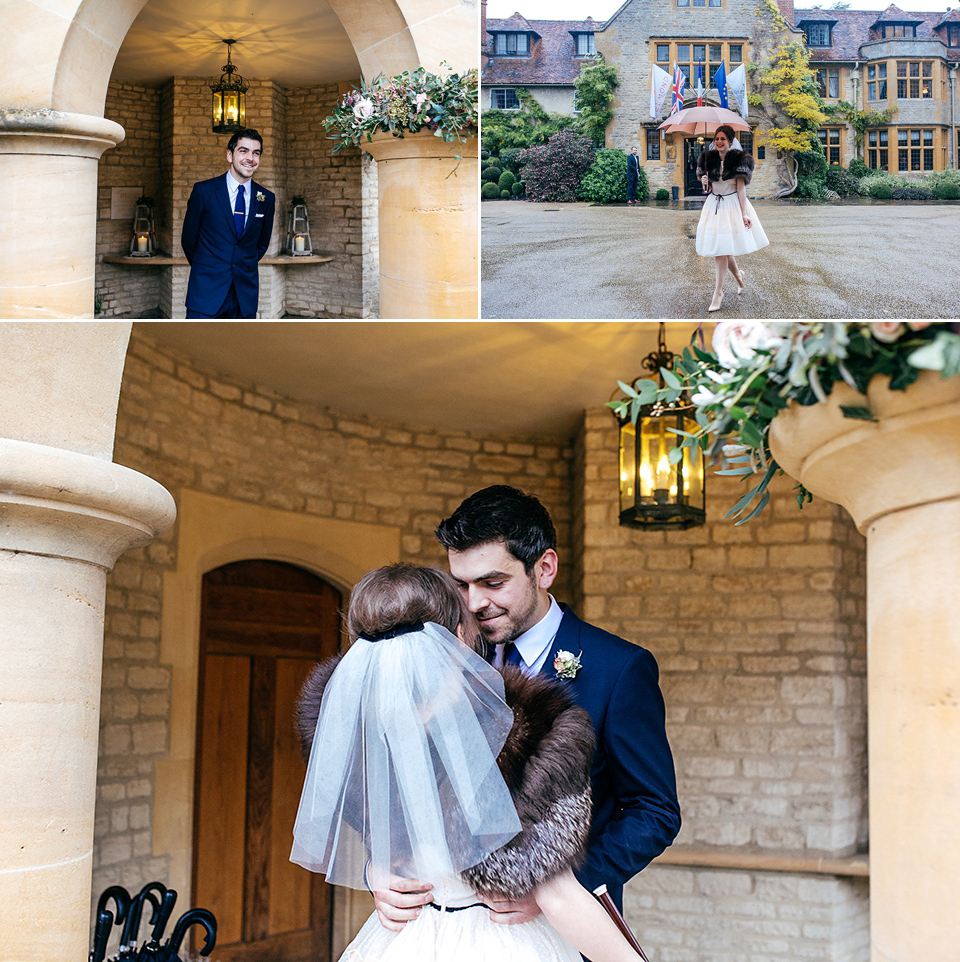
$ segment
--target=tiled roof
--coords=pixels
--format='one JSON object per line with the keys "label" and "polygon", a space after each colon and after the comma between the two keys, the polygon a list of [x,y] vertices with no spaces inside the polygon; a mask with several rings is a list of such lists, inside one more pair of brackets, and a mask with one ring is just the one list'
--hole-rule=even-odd
{"label": "tiled roof", "polygon": [[[892,4],[883,11],[833,10],[824,11],[819,7],[795,10],[795,23],[834,21],[831,33],[832,47],[809,47],[811,62],[846,62],[860,59],[860,45],[878,39],[878,33],[870,30],[877,24],[904,22],[917,24],[917,39],[941,39],[942,34],[932,32],[934,27],[949,20],[959,19],[956,9],[946,16],[940,13],[906,13]],[[954,58],[956,54],[950,53],[949,57]]]}
{"label": "tiled roof", "polygon": [[935,26],[940,26],[949,22],[960,22],[960,8],[954,8],[956,9],[949,10],[940,17]]}
{"label": "tiled roof", "polygon": [[480,79],[484,85],[506,84],[517,85],[572,85],[579,75],[581,66],[588,58],[575,58],[573,32],[593,32],[599,24],[591,18],[581,21],[526,20],[516,13],[508,19],[487,19],[487,33],[510,31],[521,31],[535,34],[528,57],[498,56],[492,53]]}
{"label": "tiled roof", "polygon": [[914,13],[909,14],[898,7],[894,4],[890,4],[877,18],[876,23],[918,23],[923,21],[923,15]]}

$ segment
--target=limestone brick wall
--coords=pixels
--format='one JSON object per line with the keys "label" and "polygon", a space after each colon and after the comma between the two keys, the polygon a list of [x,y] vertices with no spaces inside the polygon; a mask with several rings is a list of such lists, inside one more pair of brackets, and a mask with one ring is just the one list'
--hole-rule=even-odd
{"label": "limestone brick wall", "polygon": [[[335,254],[333,263],[292,267],[261,264],[259,316],[353,317],[376,316],[378,290],[376,165],[362,169],[358,150],[331,156],[321,123],[337,97],[337,85],[286,90],[270,79],[254,80],[247,91],[247,122],[264,136],[264,151],[255,180],[276,194],[276,217],[268,255],[283,251],[290,197],[299,193],[307,197],[314,248]],[[129,243],[130,222],[109,221],[109,187],[149,182],[156,203],[157,245],[162,252],[182,257],[180,236],[187,203],[194,183],[222,174],[227,169],[226,152],[229,135],[215,135],[210,127],[211,97],[208,78],[175,77],[158,89],[111,83],[105,115],[124,125],[128,139],[101,159],[98,253],[121,253]],[[184,317],[188,266],[146,268],[99,264],[97,286],[104,295],[104,316]]]}
{"label": "limestone brick wall", "polygon": [[[184,487],[232,499],[325,517],[399,527],[402,559],[433,564],[445,563],[432,529],[470,493],[491,483],[510,483],[537,494],[548,507],[557,525],[562,566],[555,592],[559,599],[571,601],[570,447],[549,439],[492,436],[365,421],[296,401],[196,366],[189,360],[133,332],[120,398],[114,460],[159,480],[177,498]],[[151,854],[155,762],[166,755],[170,730],[171,670],[160,661],[159,642],[163,572],[176,568],[176,528],[146,548],[125,554],[108,580],[93,894],[116,882],[134,890],[151,879],[167,880],[168,862]]]}
{"label": "limestone brick wall", "polygon": [[[683,195],[684,161],[683,136],[668,134],[661,144],[661,160],[652,162],[645,159],[646,125],[653,123],[649,110],[651,64],[655,56],[650,47],[659,38],[664,42],[680,38],[708,42],[732,41],[742,43],[745,64],[751,61],[750,45],[757,17],[755,0],[723,0],[723,7],[676,7],[671,0],[656,0],[652,3],[625,3],[605,30],[595,32],[596,49],[608,63],[617,67],[619,82],[613,104],[615,114],[607,129],[606,146],[624,149],[637,145],[641,152],[641,160],[652,195],[658,189],[679,186]],[[771,196],[777,187],[776,151],[768,151],[765,160],[757,159],[755,172],[747,194],[751,197]],[[661,119],[667,115],[663,109]]]}
{"label": "limestone brick wall", "polygon": [[100,161],[98,195],[96,292],[101,296],[100,316],[135,315],[158,307],[160,296],[161,273],[159,269],[130,269],[122,266],[102,263],[103,254],[128,253],[132,229],[132,218],[111,219],[111,196],[113,187],[139,187],[144,195],[154,198],[155,227],[158,233],[164,229],[163,217],[167,207],[165,200],[165,182],[161,166],[160,91],[154,87],[110,82],[104,107],[106,117],[121,124],[126,132],[125,140],[115,148],[104,153]]}
{"label": "limestone brick wall", "polygon": [[[333,111],[338,95],[338,84],[288,90],[287,97],[287,203],[282,210],[285,216],[290,198],[298,194],[305,198],[309,215],[313,250],[334,254],[334,262],[303,268],[292,268],[287,271],[287,313],[301,317],[359,317],[363,314],[364,226],[372,204],[372,220],[376,222],[376,195],[364,190],[359,149],[350,148],[333,155],[321,121]],[[278,227],[285,232],[286,217]]]}
{"label": "limestone brick wall", "polygon": [[[863,850],[866,837],[865,542],[841,508],[819,500],[798,510],[790,478],[773,482],[771,503],[762,515],[739,528],[721,517],[745,491],[739,480],[708,475],[707,524],[682,532],[646,532],[619,526],[616,499],[618,464],[616,423],[607,410],[588,411],[575,457],[574,512],[584,520],[574,531],[580,580],[574,591],[585,618],[650,649],[659,661],[683,814],[683,826],[674,848],[699,853],[721,852],[840,858]],[[863,959],[867,921],[864,882],[822,876],[651,866],[630,887],[629,908],[639,930],[649,924],[651,946],[661,960],[733,960]],[[850,941],[852,955],[839,950]],[[746,950],[742,938],[756,938]]]}

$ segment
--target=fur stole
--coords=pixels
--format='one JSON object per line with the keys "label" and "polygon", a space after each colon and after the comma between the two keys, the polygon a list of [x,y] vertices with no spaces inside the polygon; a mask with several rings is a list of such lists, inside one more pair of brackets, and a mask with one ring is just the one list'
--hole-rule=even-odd
{"label": "fur stole", "polygon": [[[540,677],[527,678],[518,668],[504,668],[505,700],[514,712],[514,722],[497,762],[515,803],[522,827],[521,833],[461,875],[481,895],[522,896],[579,861],[585,851],[591,816],[590,771],[596,737],[587,713],[575,705],[565,688],[554,681]],[[305,760],[309,757],[324,689],[341,657],[337,656],[317,665],[305,683],[297,705],[296,726]]]}
{"label": "fur stole", "polygon": [[[722,179],[727,180],[737,177],[744,179],[746,185],[750,184],[755,164],[754,159],[751,154],[742,150],[729,149],[723,159],[722,172]],[[711,183],[721,179],[721,169],[720,156],[718,150],[708,149],[701,152],[698,159],[697,176],[701,178],[705,172]]]}

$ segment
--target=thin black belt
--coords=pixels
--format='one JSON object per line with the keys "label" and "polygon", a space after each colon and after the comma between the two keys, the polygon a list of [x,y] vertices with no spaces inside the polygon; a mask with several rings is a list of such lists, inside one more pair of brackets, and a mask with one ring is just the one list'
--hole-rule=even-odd
{"label": "thin black belt", "polygon": [[715,214],[719,214],[719,211],[722,200],[726,197],[731,197],[734,195],[732,193],[728,194],[721,194],[714,192],[711,194],[717,198],[717,203],[715,211]]}
{"label": "thin black belt", "polygon": [[433,902],[426,903],[438,911],[455,912],[477,907],[490,908],[481,902],[472,903],[468,905],[460,906],[443,906]]}

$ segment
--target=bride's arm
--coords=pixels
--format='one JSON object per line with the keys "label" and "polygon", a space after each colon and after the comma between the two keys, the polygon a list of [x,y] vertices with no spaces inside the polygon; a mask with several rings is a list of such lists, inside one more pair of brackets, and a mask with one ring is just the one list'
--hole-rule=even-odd
{"label": "bride's arm", "polygon": [[637,962],[639,956],[621,934],[601,904],[577,881],[570,869],[541,885],[534,892],[538,904],[544,915],[557,931],[573,944],[576,949],[594,962]]}

